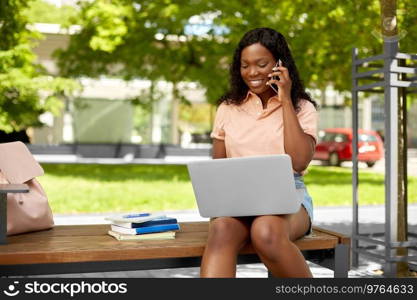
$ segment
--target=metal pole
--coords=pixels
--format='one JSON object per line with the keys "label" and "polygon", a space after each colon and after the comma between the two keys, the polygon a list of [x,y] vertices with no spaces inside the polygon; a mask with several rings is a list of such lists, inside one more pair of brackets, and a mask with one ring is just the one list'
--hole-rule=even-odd
{"label": "metal pole", "polygon": [[0,184],[0,245],[2,244],[6,244],[7,242],[7,193],[28,193],[29,189],[27,185],[25,184]]}
{"label": "metal pole", "polygon": [[[353,135],[352,148],[352,160],[353,164],[352,175],[352,191],[353,205],[352,228],[352,235],[357,237],[359,233],[358,216],[358,152],[358,101],[357,80],[354,76],[357,74],[358,68],[356,62],[358,55],[358,49],[354,48],[352,51],[352,127]],[[355,268],[359,266],[359,254],[356,250],[358,249],[359,245],[359,240],[353,237],[352,242],[352,264]]]}
{"label": "metal pole", "polygon": [[398,172],[398,126],[397,122],[398,110],[398,88],[391,85],[391,83],[398,78],[398,74],[390,72],[390,68],[397,65],[397,61],[395,57],[398,51],[398,41],[392,41],[384,40],[384,82],[385,88],[384,90],[385,102],[385,189],[385,265],[384,272],[387,277],[394,277],[397,272],[397,268],[396,263],[391,262],[391,258],[396,255],[396,251],[391,249],[390,242],[396,242],[398,237],[398,218],[398,204],[398,180],[397,176]]}

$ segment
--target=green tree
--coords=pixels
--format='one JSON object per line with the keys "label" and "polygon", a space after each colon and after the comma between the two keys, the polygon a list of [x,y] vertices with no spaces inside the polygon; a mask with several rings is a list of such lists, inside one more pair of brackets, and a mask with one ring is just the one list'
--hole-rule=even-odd
{"label": "green tree", "polygon": [[[82,9],[78,22],[83,29],[79,34],[71,37],[71,42],[68,49],[59,53],[61,71],[66,75],[77,76],[81,75],[96,76],[103,74],[121,76],[127,79],[138,77],[154,80],[166,80],[175,83],[185,80],[198,81],[203,87],[211,87],[207,90],[209,99],[215,99],[226,90],[227,64],[223,57],[230,56],[230,44],[217,42],[215,34],[209,34],[208,38],[185,34],[185,27],[192,16],[203,14],[214,10],[210,1],[160,1],[129,1],[119,0],[107,1],[97,0],[90,3],[83,3]],[[181,98],[180,91],[178,97]]]}
{"label": "green tree", "polygon": [[41,125],[38,119],[39,115],[47,111],[57,114],[62,106],[62,102],[59,98],[59,95],[66,95],[76,88],[77,84],[72,80],[58,77],[54,78],[48,75],[36,62],[36,58],[32,50],[34,43],[33,41],[41,37],[39,34],[32,32],[27,29],[27,21],[26,17],[22,12],[27,6],[29,1],[25,0],[11,0],[0,2],[0,94],[0,129],[9,132],[16,130],[21,130],[31,126]]}
{"label": "green tree", "polygon": [[[207,89],[207,96],[210,102],[214,102],[227,88],[228,67],[236,44],[245,31],[255,27],[269,26],[282,32],[287,38],[293,51],[303,79],[308,87],[322,88],[331,83],[338,91],[350,90],[351,50],[354,46],[361,48],[368,55],[380,53],[382,49],[382,39],[373,36],[378,31],[379,7],[377,0],[357,1],[317,0],[282,0],[278,1],[254,0],[231,0],[226,2],[217,0],[195,0],[191,1],[177,0],[97,0],[84,3],[78,21],[83,29],[80,34],[72,37],[70,46],[67,51],[60,53],[62,71],[66,74],[96,76],[102,74],[122,76],[128,79],[135,77],[147,78],[153,80],[163,79],[174,82],[182,80],[195,80]],[[414,18],[417,13],[417,3],[412,0],[403,0],[400,5],[407,14],[400,15],[400,21],[406,28],[407,34],[402,41],[403,51],[411,51],[417,34],[417,25]],[[203,36],[188,34],[185,30],[192,16],[199,16],[212,21],[213,27]],[[225,28],[220,35],[215,28]]]}

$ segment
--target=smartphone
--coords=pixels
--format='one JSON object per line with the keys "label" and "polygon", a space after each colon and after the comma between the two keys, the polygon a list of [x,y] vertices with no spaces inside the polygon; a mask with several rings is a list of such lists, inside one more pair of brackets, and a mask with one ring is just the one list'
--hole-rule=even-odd
{"label": "smartphone", "polygon": [[[278,92],[278,86],[275,84],[271,84],[270,86],[277,94]],[[275,68],[282,65],[282,63],[280,59],[279,59],[274,66],[274,68]],[[272,79],[275,80],[279,80],[279,77],[277,76],[273,76]]]}

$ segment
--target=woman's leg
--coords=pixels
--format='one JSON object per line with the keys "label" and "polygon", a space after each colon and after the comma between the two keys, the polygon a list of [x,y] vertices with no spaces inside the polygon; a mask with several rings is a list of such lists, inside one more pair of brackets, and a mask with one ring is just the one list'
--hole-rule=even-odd
{"label": "woman's leg", "polygon": [[243,218],[224,217],[221,217],[210,220],[209,231],[207,244],[204,251],[200,272],[200,277],[236,277],[236,271],[237,255],[239,251],[245,244],[248,240],[250,231],[248,221]]}
{"label": "woman's leg", "polygon": [[251,236],[252,244],[263,262],[274,277],[312,277],[311,272],[302,254],[298,248],[293,242],[304,235],[307,231],[310,225],[310,220],[304,207],[301,207],[300,211],[294,214],[278,216],[261,216],[254,219],[251,228]]}

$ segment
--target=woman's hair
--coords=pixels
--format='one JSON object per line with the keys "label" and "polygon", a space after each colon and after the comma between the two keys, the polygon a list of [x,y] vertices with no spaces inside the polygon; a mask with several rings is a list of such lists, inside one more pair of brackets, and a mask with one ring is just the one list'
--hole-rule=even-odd
{"label": "woman's hair", "polygon": [[301,99],[305,99],[313,103],[316,108],[317,105],[306,92],[302,82],[299,76],[298,71],[285,38],[282,34],[270,28],[256,28],[246,33],[240,41],[236,49],[233,57],[233,61],[230,67],[230,90],[219,99],[218,104],[225,102],[228,104],[233,104],[240,105],[246,97],[249,89],[243,80],[241,74],[241,54],[243,49],[253,44],[259,43],[267,49],[269,50],[276,60],[280,59],[282,63],[288,70],[292,82],[291,91],[291,98],[294,108],[298,108],[298,104]]}

